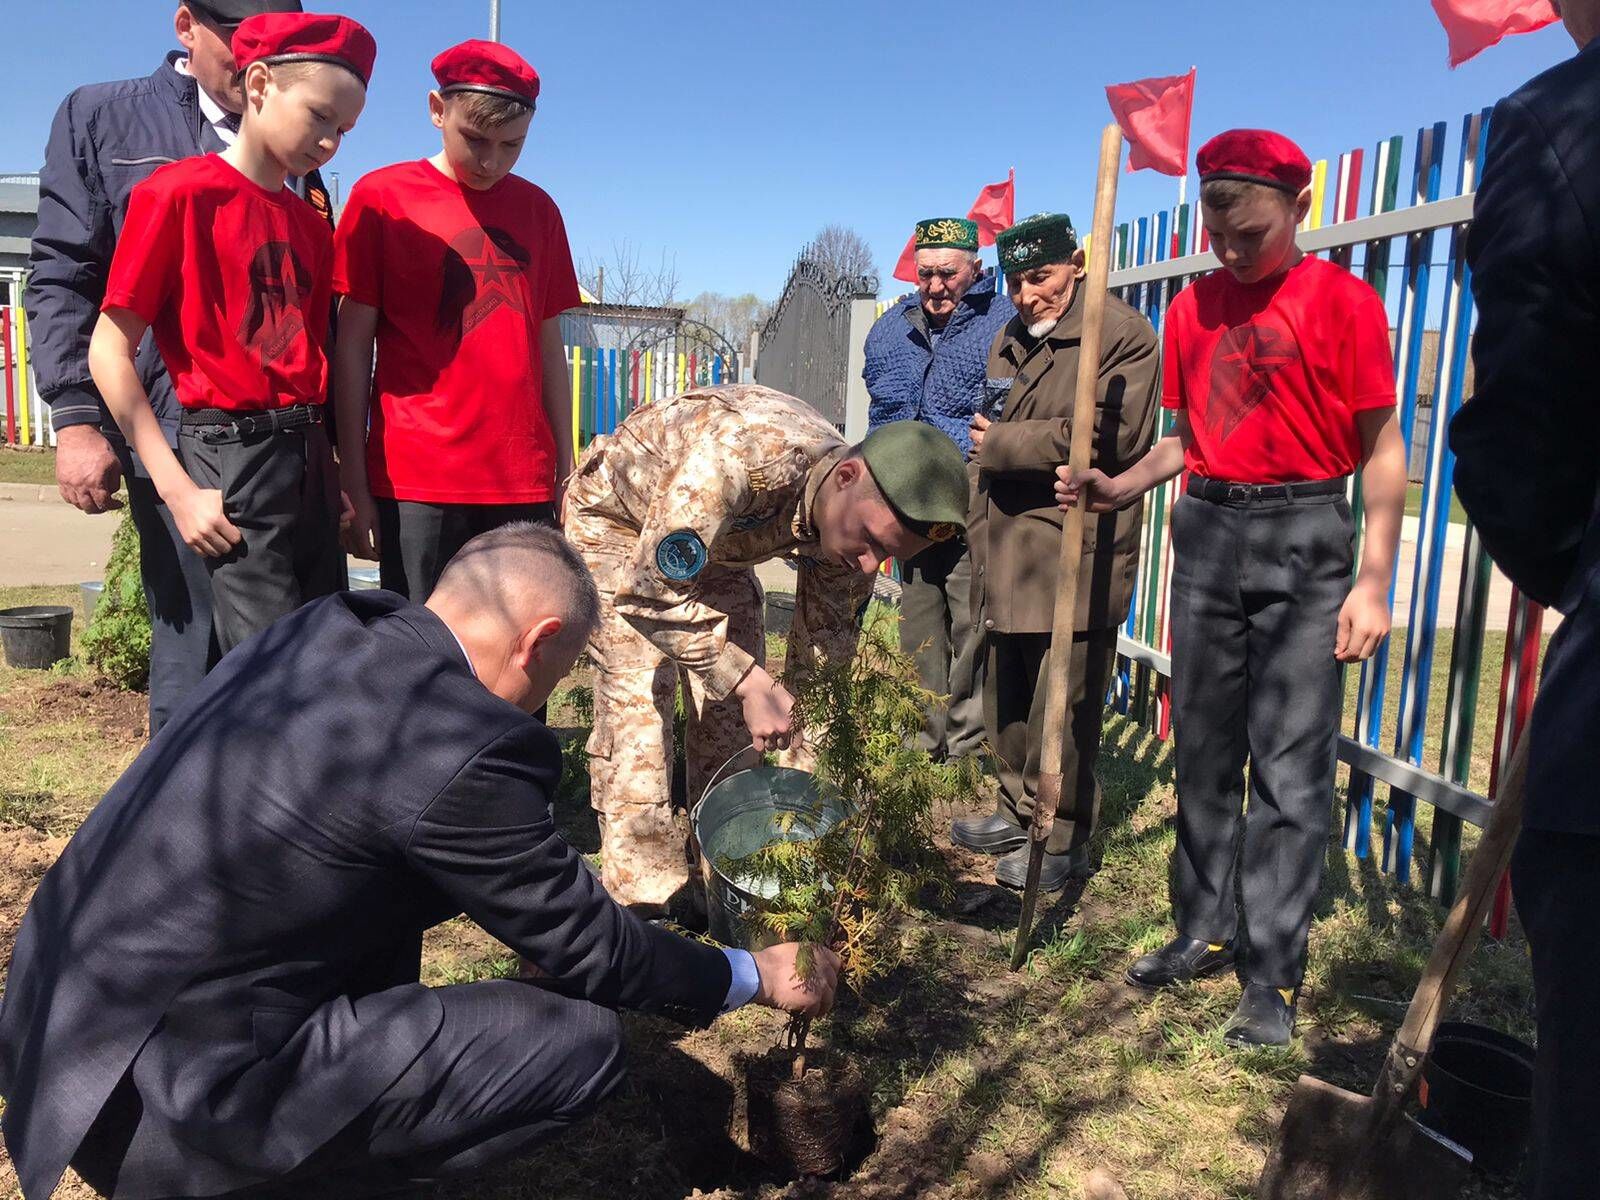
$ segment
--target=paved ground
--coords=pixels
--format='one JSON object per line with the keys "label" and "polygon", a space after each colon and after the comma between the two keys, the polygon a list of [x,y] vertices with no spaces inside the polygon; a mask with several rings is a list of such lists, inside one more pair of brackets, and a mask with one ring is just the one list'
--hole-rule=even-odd
{"label": "paved ground", "polygon": [[[117,519],[116,514],[90,517],[57,500],[44,498],[51,491],[10,485],[0,490],[0,586],[77,583],[101,578]],[[1441,596],[1441,627],[1453,627],[1462,556],[1463,527],[1451,525],[1445,553],[1444,587]],[[1407,517],[1403,538],[1395,614],[1396,624],[1407,623],[1415,556],[1416,521]],[[1505,629],[1511,585],[1496,571],[1491,591],[1488,627],[1496,631]],[[783,563],[771,563],[759,572],[768,591],[793,591],[793,570]]]}

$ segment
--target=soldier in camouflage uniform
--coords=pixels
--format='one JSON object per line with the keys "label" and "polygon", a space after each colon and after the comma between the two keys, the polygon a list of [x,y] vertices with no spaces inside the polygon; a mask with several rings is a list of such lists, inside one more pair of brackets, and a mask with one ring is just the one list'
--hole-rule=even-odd
{"label": "soldier in camouflage uniform", "polygon": [[814,665],[854,654],[858,614],[883,559],[907,556],[958,533],[965,520],[967,477],[953,442],[917,421],[885,428],[857,449],[846,446],[826,418],[801,401],[757,385],[699,389],[636,411],[613,434],[596,438],[582,458],[566,495],[565,533],[586,559],[602,595],[602,620],[589,648],[596,670],[594,727],[589,743],[591,801],[600,821],[604,883],[618,901],[654,912],[699,906],[686,823],[672,812],[670,797],[674,709],[680,678],[687,682],[686,794],[697,800],[714,773],[745,746],[788,752],[794,765],[806,766],[800,732],[791,725],[792,696],[764,668],[763,592],[752,568],[765,560],[788,557],[799,571],[785,674],[792,681]]}

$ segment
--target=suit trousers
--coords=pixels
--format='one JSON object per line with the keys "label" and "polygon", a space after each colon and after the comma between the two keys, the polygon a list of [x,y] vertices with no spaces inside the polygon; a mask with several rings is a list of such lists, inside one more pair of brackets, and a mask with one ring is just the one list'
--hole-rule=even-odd
{"label": "suit trousers", "polygon": [[[419,984],[407,985],[416,1005],[442,1004],[444,1018],[434,1039],[384,1094],[344,1129],[328,1129],[328,1141],[284,1176],[221,1194],[240,1200],[337,1200],[394,1193],[482,1169],[525,1151],[584,1116],[612,1092],[624,1075],[621,1023],[614,1011],[519,980],[497,980],[429,990]],[[196,1147],[166,1126],[159,1113],[141,1103],[136,1065],[113,1095],[73,1161],[80,1174],[103,1195],[132,1198],[161,1196],[140,1184],[138,1162],[160,1164],[166,1154],[181,1162],[198,1153],[226,1159],[229,1147]],[[342,1072],[353,1067],[334,1056],[321,1056],[301,1069],[317,1071],[320,1085],[337,1091]],[[259,1140],[270,1143],[271,1129],[258,1130]],[[225,1085],[210,1098],[225,1104]]]}
{"label": "suit trousers", "polygon": [[151,736],[159,731],[218,658],[212,625],[212,587],[205,560],[184,542],[169,511],[148,477],[136,474],[130,457],[124,451],[121,455],[130,511],[139,537],[141,577],[151,624],[148,713]]}
{"label": "suit trousers", "polygon": [[957,759],[980,753],[985,736],[981,675],[980,639],[976,634],[977,619],[971,608],[972,566],[966,541],[955,539],[934,545],[904,563],[901,596],[900,645],[915,661],[921,687],[948,700],[931,707],[916,744],[937,758]]}
{"label": "suit trousers", "polygon": [[200,429],[185,427],[180,432],[180,459],[191,478],[200,488],[221,490],[225,514],[241,532],[243,541],[228,554],[203,560],[211,576],[216,644],[221,655],[310,600],[343,590],[348,580],[338,530],[340,507],[337,477],[324,428],[315,425],[289,432],[259,434],[208,442]]}
{"label": "suit trousers", "polygon": [[503,504],[437,504],[380,498],[376,500],[380,524],[380,586],[420,603],[428,599],[445,567],[468,541],[480,534],[517,521],[529,521],[554,528],[557,522],[553,503]]}
{"label": "suit trousers", "polygon": [[1531,947],[1536,1003],[1538,1044],[1535,1072],[1529,1171],[1529,1200],[1560,1200],[1590,1194],[1600,1170],[1600,1143],[1593,1134],[1600,1121],[1600,1098],[1593,1085],[1600,1068],[1600,1041],[1595,1037],[1594,1014],[1600,1003],[1600,943],[1594,936],[1594,914],[1600,907],[1600,836],[1524,828],[1514,855],[1512,870],[1516,906]]}
{"label": "suit trousers", "polygon": [[[1278,988],[1296,988],[1301,981],[1312,908],[1320,885],[1332,812],[1341,697],[1335,647],[1339,611],[1349,591],[1353,561],[1353,520],[1343,495],[1219,504],[1183,495],[1173,513],[1172,654],[1178,839],[1173,866],[1172,895],[1177,929],[1192,938],[1216,944],[1234,940],[1239,922],[1236,888],[1241,870],[1246,942],[1243,948],[1243,978]],[[1250,761],[1250,799],[1245,806],[1245,759]]]}
{"label": "suit trousers", "polygon": [[[990,743],[997,760],[1000,789],[997,813],[1025,829],[1031,822],[1041,769],[1050,634],[989,633],[985,637],[984,700]],[[1113,628],[1075,633],[1069,667],[1068,725],[1060,767],[1063,784],[1055,821],[1045,850],[1053,854],[1067,853],[1087,844],[1098,820],[1099,789],[1093,773],[1101,743],[1106,691],[1115,654],[1117,631]]]}

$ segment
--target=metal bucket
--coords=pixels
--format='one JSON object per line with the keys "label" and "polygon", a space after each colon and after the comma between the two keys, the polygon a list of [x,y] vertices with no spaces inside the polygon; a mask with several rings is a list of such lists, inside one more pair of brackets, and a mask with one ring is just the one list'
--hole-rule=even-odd
{"label": "metal bucket", "polygon": [[380,587],[380,576],[379,567],[352,567],[348,569],[349,590],[372,590]]}
{"label": "metal bucket", "polygon": [[15,668],[44,669],[69,656],[73,610],[63,606],[27,606],[0,610],[0,637],[6,663]]}
{"label": "metal bucket", "polygon": [[99,603],[104,593],[105,585],[103,581],[87,581],[80,584],[80,593],[85,622],[86,626],[93,621]]}
{"label": "metal bucket", "polygon": [[[692,827],[701,851],[701,863],[707,889],[709,934],[727,946],[760,949],[778,940],[746,915],[778,892],[775,879],[757,877],[730,878],[719,869],[718,863],[744,858],[777,841],[810,841],[824,834],[847,814],[841,797],[810,774],[795,769],[763,766],[739,772],[710,787],[691,814]],[[786,832],[779,822],[788,813],[795,818]]]}

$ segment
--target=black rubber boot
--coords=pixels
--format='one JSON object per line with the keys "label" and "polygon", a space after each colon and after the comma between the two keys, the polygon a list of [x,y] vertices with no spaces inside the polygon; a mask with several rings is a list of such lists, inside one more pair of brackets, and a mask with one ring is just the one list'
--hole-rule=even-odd
{"label": "black rubber boot", "polygon": [[997,813],[983,818],[964,818],[955,820],[951,827],[951,837],[954,842],[969,849],[982,853],[1000,855],[1026,845],[1028,838],[1027,831]]}
{"label": "black rubber boot", "polygon": [[[1039,885],[1041,891],[1047,893],[1059,891],[1075,878],[1087,878],[1092,872],[1087,846],[1081,846],[1078,850],[1063,854],[1044,853],[1042,862]],[[1025,844],[1020,848],[1007,854],[995,864],[995,883],[1019,890],[1025,887],[1031,848]]]}
{"label": "black rubber boot", "polygon": [[1146,989],[1156,989],[1213,975],[1231,966],[1234,961],[1234,951],[1230,943],[1214,949],[1207,943],[1180,934],[1164,947],[1140,959],[1127,970],[1125,978],[1130,983]]}
{"label": "black rubber boot", "polygon": [[1288,1046],[1292,1040],[1296,1009],[1293,1000],[1286,998],[1281,990],[1265,984],[1247,983],[1235,1013],[1223,1030],[1224,1043],[1237,1048],[1260,1046]]}

